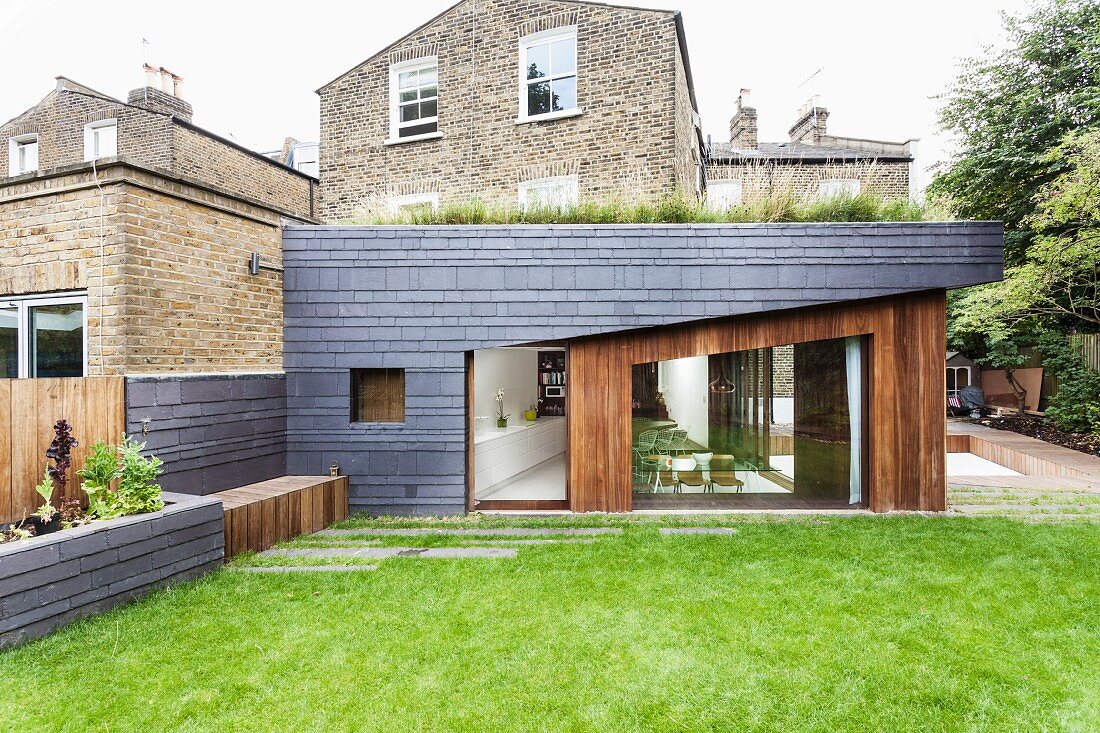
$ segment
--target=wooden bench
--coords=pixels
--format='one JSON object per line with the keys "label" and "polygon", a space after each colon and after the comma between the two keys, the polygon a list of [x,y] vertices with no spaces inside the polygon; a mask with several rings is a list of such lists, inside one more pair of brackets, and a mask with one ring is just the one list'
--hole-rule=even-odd
{"label": "wooden bench", "polygon": [[224,510],[225,561],[247,551],[259,552],[299,535],[315,532],[334,522],[344,520],[348,515],[348,477],[285,476],[212,494],[222,501]]}

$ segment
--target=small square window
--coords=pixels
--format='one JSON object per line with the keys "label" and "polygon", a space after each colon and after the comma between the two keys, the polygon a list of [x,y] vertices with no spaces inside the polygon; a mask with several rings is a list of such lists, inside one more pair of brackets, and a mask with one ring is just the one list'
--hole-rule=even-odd
{"label": "small square window", "polygon": [[90,123],[84,127],[84,158],[86,162],[117,155],[117,123],[115,119],[107,119]]}
{"label": "small square window", "polygon": [[738,180],[714,180],[707,183],[707,208],[718,211],[726,211],[742,203],[742,182]]}
{"label": "small square window", "polygon": [[370,422],[403,423],[405,419],[405,369],[387,368],[362,368],[351,370],[351,422]]}
{"label": "small square window", "polygon": [[825,179],[819,181],[818,196],[821,199],[836,198],[840,197],[847,198],[853,198],[859,195],[860,191],[860,181],[857,179]]}
{"label": "small square window", "polygon": [[38,170],[38,151],[39,147],[37,134],[29,134],[15,137],[9,139],[9,176],[14,176]]}
{"label": "small square window", "polygon": [[563,210],[577,205],[579,196],[578,179],[576,175],[567,175],[529,180],[519,183],[519,202],[523,210],[540,209],[554,209]]}

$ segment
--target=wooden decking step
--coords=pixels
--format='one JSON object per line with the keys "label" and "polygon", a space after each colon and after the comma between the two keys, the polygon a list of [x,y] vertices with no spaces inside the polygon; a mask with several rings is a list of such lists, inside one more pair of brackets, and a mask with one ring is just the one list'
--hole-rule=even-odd
{"label": "wooden decking step", "polygon": [[315,533],[321,536],[338,536],[343,537],[359,535],[388,536],[556,536],[622,535],[623,529],[616,527],[600,527],[596,528],[487,528],[483,529],[469,528],[424,528],[328,529]]}
{"label": "wooden decking step", "polygon": [[329,548],[289,549],[273,549],[263,552],[260,556],[275,557],[308,558],[333,558],[337,557],[356,558],[385,558],[402,557],[459,559],[474,558],[513,558],[517,556],[517,550],[513,548],[489,547],[455,547],[433,548],[397,547],[350,548],[328,547]]}
{"label": "wooden decking step", "polygon": [[669,528],[660,528],[659,533],[663,535],[729,535],[737,533],[737,529],[726,527],[673,527]]}
{"label": "wooden decking step", "polygon": [[292,566],[248,566],[232,568],[235,572],[258,573],[282,573],[305,572],[345,572],[372,571],[377,569],[378,565],[360,564],[354,565],[314,565]]}
{"label": "wooden decking step", "polygon": [[285,476],[212,494],[222,501],[225,514],[225,561],[246,551],[260,552],[299,535],[314,533],[332,523],[346,519],[348,515],[348,478],[323,476]]}

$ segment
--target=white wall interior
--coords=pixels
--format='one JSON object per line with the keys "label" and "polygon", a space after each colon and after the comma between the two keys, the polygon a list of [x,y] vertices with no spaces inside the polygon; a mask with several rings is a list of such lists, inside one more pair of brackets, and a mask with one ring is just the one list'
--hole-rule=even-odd
{"label": "white wall interior", "polygon": [[474,416],[491,418],[489,424],[495,425],[497,405],[494,398],[499,388],[505,389],[504,414],[510,414],[509,424],[523,423],[524,419],[522,413],[537,402],[537,351],[533,349],[507,348],[494,348],[474,351]]}
{"label": "white wall interior", "polygon": [[680,428],[688,428],[688,438],[702,445],[708,445],[709,433],[709,360],[706,355],[658,362],[658,385],[664,396],[670,419],[675,420]]}

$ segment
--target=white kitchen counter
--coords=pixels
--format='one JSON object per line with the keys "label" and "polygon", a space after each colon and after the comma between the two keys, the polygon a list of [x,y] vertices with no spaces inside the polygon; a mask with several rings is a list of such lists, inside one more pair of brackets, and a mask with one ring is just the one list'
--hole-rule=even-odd
{"label": "white kitchen counter", "polygon": [[566,443],[565,417],[541,417],[532,423],[521,423],[502,428],[490,427],[475,429],[474,441],[475,493],[514,476],[564,452]]}

